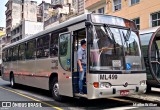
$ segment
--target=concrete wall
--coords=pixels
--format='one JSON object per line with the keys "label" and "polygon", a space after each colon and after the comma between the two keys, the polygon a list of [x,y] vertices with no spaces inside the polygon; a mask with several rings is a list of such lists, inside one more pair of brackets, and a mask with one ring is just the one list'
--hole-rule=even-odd
{"label": "concrete wall", "polygon": [[25,2],[24,5],[24,19],[27,20],[33,21],[37,21],[37,3],[32,2],[34,3],[30,2]]}
{"label": "concrete wall", "polygon": [[39,22],[23,21],[22,26],[22,30],[23,30],[22,34],[22,38],[26,37],[26,36],[35,34],[41,31],[43,31],[43,23]]}

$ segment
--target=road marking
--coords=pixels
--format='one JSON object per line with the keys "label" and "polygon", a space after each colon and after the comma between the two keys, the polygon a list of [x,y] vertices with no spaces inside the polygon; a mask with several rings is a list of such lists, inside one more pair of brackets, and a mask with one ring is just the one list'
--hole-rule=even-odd
{"label": "road marking", "polygon": [[1,89],[6,90],[13,93],[17,94],[21,96],[29,99],[34,101],[39,102],[43,104],[58,110],[63,110],[63,109],[52,105],[47,103],[34,98],[28,96],[18,92],[8,89],[5,88],[0,86]]}
{"label": "road marking", "polygon": [[116,108],[106,109],[103,110],[129,110],[134,109],[139,107],[117,107]]}
{"label": "road marking", "polygon": [[107,98],[109,99],[117,101],[125,102],[126,104],[126,102],[129,103],[136,103],[133,101],[127,100],[116,98]]}

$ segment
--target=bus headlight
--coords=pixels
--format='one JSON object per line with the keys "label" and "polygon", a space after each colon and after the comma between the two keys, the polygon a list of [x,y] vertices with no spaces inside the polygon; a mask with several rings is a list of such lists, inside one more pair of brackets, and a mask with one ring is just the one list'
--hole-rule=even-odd
{"label": "bus headlight", "polygon": [[141,87],[142,86],[146,84],[144,83],[147,81],[143,80],[141,81],[140,82]]}
{"label": "bus headlight", "polygon": [[100,84],[100,88],[111,88],[111,84],[106,82],[101,82]]}

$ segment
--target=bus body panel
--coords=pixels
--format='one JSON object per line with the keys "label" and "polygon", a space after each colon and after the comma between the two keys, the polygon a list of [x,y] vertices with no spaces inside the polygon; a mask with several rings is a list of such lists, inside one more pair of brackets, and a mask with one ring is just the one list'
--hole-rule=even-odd
{"label": "bus body panel", "polygon": [[[64,70],[64,69],[60,63],[63,63],[67,65],[67,62],[65,62],[65,57],[63,58],[64,62],[60,62],[60,57],[57,56],[53,58],[47,57],[48,58],[43,58],[32,60],[28,60],[13,62],[3,62],[4,73],[2,74],[2,78],[5,80],[9,81],[10,79],[10,74],[11,70],[14,73],[15,77],[15,82],[21,84],[44,89],[49,90],[49,79],[52,73],[54,74],[54,73],[58,74],[59,92],[60,95],[68,96],[72,97],[76,94],[73,90],[73,77],[72,79],[73,70],[75,70],[75,66],[74,69],[72,63],[76,64],[78,59],[74,58],[73,53],[77,54],[76,53],[76,51],[74,52],[73,47],[73,32],[77,30],[84,29],[84,27],[87,31],[85,24],[86,19],[87,21],[87,14],[85,14],[76,19],[73,19],[69,21],[66,21],[66,23],[61,23],[60,25],[32,36],[31,37],[32,39],[43,36],[44,33],[44,35],[49,34],[50,38],[51,38],[52,31],[56,31],[59,29],[63,28],[67,28],[67,31],[57,33],[60,35],[62,34],[69,33],[70,35],[70,47],[70,54],[65,55],[68,57],[72,57],[67,61],[70,61],[71,66],[70,71]],[[88,68],[90,67],[87,67],[86,79],[87,87],[87,97],[85,98],[91,99],[102,98],[120,96],[120,91],[123,90],[129,90],[129,95],[133,94],[144,93],[146,89],[146,84],[142,85],[140,85],[141,80],[142,81],[146,81],[146,74],[144,73],[134,73],[130,74],[126,73],[118,74],[106,74],[104,69],[104,74],[100,73],[88,73]],[[111,88],[95,88],[93,85],[94,82],[98,82],[100,86],[100,84],[106,82],[110,83],[112,85]],[[14,43],[9,46],[7,46],[3,49],[6,49],[15,45],[19,45],[19,43],[26,42],[31,39],[27,38],[26,39],[22,39],[21,41],[14,44]],[[111,76],[116,75],[117,78]],[[136,92],[136,91],[138,87],[138,92]],[[86,33],[86,37],[87,39],[87,35]],[[110,70],[113,71],[115,70]]]}
{"label": "bus body panel", "polygon": [[4,71],[3,69],[4,74],[2,74],[3,77],[2,78],[7,81],[10,81],[10,72],[13,70],[10,69],[11,65],[10,61],[9,63],[7,62],[6,61],[3,65],[3,67]]}
{"label": "bus body panel", "polygon": [[53,71],[52,67],[54,66],[52,63],[53,58],[45,58],[43,59],[37,59],[36,62],[36,69],[35,80],[35,84],[36,86],[41,88],[44,89],[49,90],[49,77],[50,75]]}
{"label": "bus body panel", "polygon": [[[129,94],[128,95],[134,94],[138,94],[143,93],[146,91],[146,84],[144,85],[140,85],[140,81],[145,80],[146,80],[146,74],[141,73],[141,74],[134,73],[136,74],[115,74],[117,75],[117,79],[107,79],[105,78],[109,78],[110,75],[116,75],[114,74],[88,74],[87,77],[88,81],[87,79],[87,98],[89,99],[93,99],[102,98],[111,97],[120,96],[120,91],[123,90],[129,90]],[[95,88],[93,85],[94,82],[99,82],[99,86],[100,84],[100,83],[104,82],[108,82],[112,85],[111,88]],[[101,75],[104,75],[104,79],[102,81],[102,79],[100,80]],[[124,87],[124,86],[127,81],[128,85],[127,87]],[[139,89],[138,92],[136,92],[136,87],[140,88]],[[113,93],[114,90],[112,89],[115,89],[115,93]]]}

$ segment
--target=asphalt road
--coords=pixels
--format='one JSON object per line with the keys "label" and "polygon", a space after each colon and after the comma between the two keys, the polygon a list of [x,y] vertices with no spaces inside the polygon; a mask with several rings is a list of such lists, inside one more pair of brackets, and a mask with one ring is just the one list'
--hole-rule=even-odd
{"label": "asphalt road", "polygon": [[[107,110],[126,110],[130,109],[137,110],[151,110],[149,109],[155,110],[159,110],[160,108],[156,106],[160,106],[160,104],[155,102],[142,100],[138,98],[127,97],[115,98],[111,98],[92,100],[88,100],[83,98],[79,99],[71,98],[65,98],[67,99],[63,102],[58,102],[53,100],[49,92],[49,91],[44,90],[30,87],[26,86],[20,85],[15,89],[14,89],[10,87],[10,83],[6,81],[3,81],[0,77],[0,110],[44,110],[63,110],[61,109],[68,110],[84,110],[86,109],[91,110],[95,109],[96,110],[102,110],[100,109]],[[12,107],[6,107],[6,102],[10,104],[11,104]],[[143,107],[144,105],[149,107]],[[2,104],[3,102],[3,106],[2,108]],[[149,94],[150,95],[153,93]],[[19,105],[17,104],[20,103]],[[151,107],[148,106],[153,106]]]}

